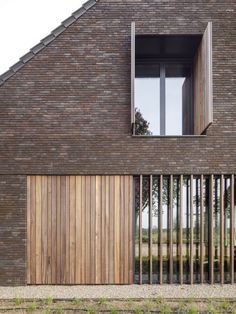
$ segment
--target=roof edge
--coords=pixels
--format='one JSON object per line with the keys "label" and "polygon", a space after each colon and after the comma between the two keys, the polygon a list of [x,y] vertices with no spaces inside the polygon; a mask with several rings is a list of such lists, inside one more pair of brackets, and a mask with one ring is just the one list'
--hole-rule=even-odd
{"label": "roof edge", "polygon": [[21,57],[19,61],[12,66],[5,72],[1,75],[0,76],[0,87],[10,78],[17,72],[36,55],[46,47],[53,41],[61,34],[72,24],[76,21],[82,16],[100,0],[89,0],[83,4],[79,9],[75,11],[72,15],[62,22],[60,26],[55,29],[47,36],[41,40],[39,44],[30,49],[28,53]]}

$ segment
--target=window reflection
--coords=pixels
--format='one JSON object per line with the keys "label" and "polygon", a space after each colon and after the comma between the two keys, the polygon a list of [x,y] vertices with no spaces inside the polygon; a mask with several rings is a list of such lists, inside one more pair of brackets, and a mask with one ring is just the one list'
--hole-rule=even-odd
{"label": "window reflection", "polygon": [[152,64],[146,65],[138,64],[140,65],[136,65],[135,91],[135,135],[160,135],[160,69],[159,65]]}
{"label": "window reflection", "polygon": [[166,89],[165,87],[166,109],[166,135],[174,135],[191,134],[192,123],[191,96],[191,68],[189,65],[179,64],[167,64],[165,67],[165,81]]}

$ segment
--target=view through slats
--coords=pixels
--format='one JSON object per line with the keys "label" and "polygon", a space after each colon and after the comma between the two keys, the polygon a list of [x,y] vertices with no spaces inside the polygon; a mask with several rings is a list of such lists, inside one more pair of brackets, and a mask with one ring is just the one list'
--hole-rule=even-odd
{"label": "view through slats", "polygon": [[235,262],[235,230],[236,226],[235,217],[236,204],[235,195],[235,175],[146,175],[134,176],[134,192],[135,198],[134,205],[136,230],[134,239],[135,247],[135,259],[134,282],[141,284],[147,283],[154,284],[185,284],[208,283],[223,284],[235,282],[234,268]]}
{"label": "view through slats", "polygon": [[27,284],[129,284],[133,282],[132,232],[132,216],[133,178],[129,176],[27,176],[27,183],[27,262]]}

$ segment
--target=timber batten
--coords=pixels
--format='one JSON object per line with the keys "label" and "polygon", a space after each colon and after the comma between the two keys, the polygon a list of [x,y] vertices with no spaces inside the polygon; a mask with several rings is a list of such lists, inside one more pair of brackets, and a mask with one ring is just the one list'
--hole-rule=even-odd
{"label": "timber batten", "polygon": [[28,200],[27,205],[28,216],[27,221],[28,231],[27,247],[28,251],[27,284],[130,284],[132,280],[132,265],[133,261],[132,254],[132,177],[126,176],[28,176],[27,181]]}
{"label": "timber batten", "polygon": [[[235,184],[234,175],[142,175],[134,179],[135,189],[139,188],[139,193],[135,193],[135,206],[135,215],[138,219],[139,224],[134,243],[139,246],[139,256],[135,255],[135,264],[140,266],[134,270],[135,276],[134,280],[140,284],[148,283],[153,284],[191,284],[202,283],[219,284],[234,283],[234,254],[235,242],[234,238],[235,230]],[[152,243],[157,234],[158,236],[157,244]]]}

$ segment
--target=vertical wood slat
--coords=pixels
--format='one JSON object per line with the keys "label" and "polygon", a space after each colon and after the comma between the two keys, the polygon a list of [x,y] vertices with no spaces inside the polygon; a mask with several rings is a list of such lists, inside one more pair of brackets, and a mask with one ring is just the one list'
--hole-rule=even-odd
{"label": "vertical wood slat", "polygon": [[203,189],[204,179],[203,175],[201,175],[200,182],[200,283],[203,284],[204,280],[204,200]]}
{"label": "vertical wood slat", "polygon": [[209,266],[210,280],[210,284],[214,284],[214,266],[213,247],[213,184],[214,176],[212,175],[210,175],[209,194]]}
{"label": "vertical wood slat", "polygon": [[[124,266],[125,262],[124,255],[124,232],[120,229],[119,235],[120,251],[119,261],[120,267],[120,279],[118,280],[124,281]],[[120,192],[119,201],[120,209],[119,214],[120,212],[119,219],[120,225],[125,222],[123,221],[124,213],[124,176],[121,176],[120,179]]]}
{"label": "vertical wood slat", "polygon": [[115,283],[117,284],[119,283],[120,273],[120,228],[119,224],[120,218],[119,220],[120,214],[120,202],[119,204],[120,196],[120,178],[119,176],[115,176],[115,195],[114,193],[115,199],[115,208],[114,206],[115,212],[114,211],[115,222],[119,221],[118,222],[118,225],[117,223],[115,228],[114,226],[115,234],[115,238],[114,242],[115,248],[114,260],[115,268]]}
{"label": "vertical wood slat", "polygon": [[[83,176],[81,178],[81,190],[82,188],[81,195],[81,212],[82,210],[81,217],[81,244],[80,242],[81,248],[81,283],[84,284],[86,283],[86,244],[84,239],[86,238],[86,216],[85,212],[86,208],[86,178],[87,177]],[[96,214],[97,216],[97,203],[96,206],[96,212],[95,219],[97,219]],[[95,223],[95,229],[97,233],[97,226]],[[95,260],[96,268],[97,266],[97,261]],[[95,239],[95,244],[97,240],[98,239]],[[97,194],[96,192],[96,196],[97,198]],[[96,279],[95,282],[96,284]]]}
{"label": "vertical wood slat", "polygon": [[[65,177],[61,177],[60,188],[60,196],[61,216],[61,228],[60,232],[61,244],[61,265],[66,265],[66,224],[65,222],[67,218],[66,207],[66,179]],[[66,267],[61,267],[61,282],[64,284],[66,284]]]}
{"label": "vertical wood slat", "polygon": [[40,176],[36,176],[36,206],[35,204],[36,212],[36,260],[36,284],[38,284],[42,283],[42,266],[41,262],[42,250],[41,244],[42,242],[42,238],[41,234],[42,230],[42,222],[41,207],[42,199],[41,201],[42,196],[41,187],[42,189],[41,182],[41,178]]}
{"label": "vertical wood slat", "polygon": [[56,246],[57,250],[56,257],[57,262],[56,263],[56,282],[57,284],[61,282],[61,206],[60,197],[61,177],[59,176],[57,176],[56,181]]}
{"label": "vertical wood slat", "polygon": [[150,189],[149,195],[150,193],[149,200],[149,283],[152,284],[152,275],[153,271],[152,262],[153,249],[152,228],[152,224],[153,224],[152,220],[152,216],[153,200],[152,194],[153,188],[153,177],[151,174],[150,178],[150,182],[149,191]]}
{"label": "vertical wood slat", "polygon": [[56,265],[57,267],[56,258],[57,251],[56,240],[56,230],[57,226],[56,219],[56,178],[54,175],[52,178],[52,209],[51,207],[52,215],[52,236],[51,234],[52,240],[52,251],[51,262],[52,280],[51,284],[56,284]]}
{"label": "vertical wood slat", "polygon": [[82,254],[81,247],[79,244],[82,238],[82,204],[81,200],[82,196],[82,177],[77,175],[76,180],[76,229],[76,241],[75,239],[76,245],[75,255],[76,263],[76,267],[75,280],[76,284],[82,282],[81,269],[82,269],[81,258]]}
{"label": "vertical wood slat", "polygon": [[[95,259],[96,253],[95,249],[96,250],[95,244],[96,232],[95,228],[94,228],[96,220],[96,178],[95,176],[91,176],[91,249],[91,261],[94,261]],[[94,262],[91,266],[90,270],[91,272],[91,282],[95,282],[96,280],[96,267]],[[78,245],[76,245],[76,249],[79,246],[80,240],[77,241]],[[76,228],[76,232],[78,232],[77,230],[77,226]],[[81,271],[83,271],[82,268]]]}
{"label": "vertical wood slat", "polygon": [[224,177],[225,176],[221,175],[220,180],[220,283],[223,284],[224,282]]}
{"label": "vertical wood slat", "polygon": [[169,215],[169,234],[170,239],[169,246],[169,281],[171,285],[173,282],[173,175],[170,176],[169,191],[169,207],[168,211]]}
{"label": "vertical wood slat", "polygon": [[191,175],[190,178],[190,284],[193,284],[193,175]]}
{"label": "vertical wood slat", "polygon": [[76,266],[75,253],[75,245],[76,229],[75,231],[76,225],[76,211],[75,213],[76,207],[76,200],[75,196],[76,188],[76,181],[75,176],[70,176],[70,195],[69,193],[70,201],[69,215],[70,219],[70,233],[69,235],[70,241],[70,282],[72,285],[75,281],[75,270]]}
{"label": "vertical wood slat", "polygon": [[109,177],[109,223],[109,259],[110,263],[109,272],[109,282],[112,282],[114,279],[114,263],[112,262],[114,257],[114,226],[114,217],[113,213],[114,203],[114,182],[113,177]]}
{"label": "vertical wood slat", "polygon": [[28,241],[28,245],[30,245],[31,258],[30,271],[30,281],[32,284],[36,284],[36,177],[31,175],[30,180],[30,200],[30,213],[28,217],[28,220],[30,217],[30,235],[31,233],[30,240],[30,244]]}
{"label": "vertical wood slat", "polygon": [[180,281],[181,286],[183,283],[183,175],[181,175],[180,178],[180,201],[179,226],[179,263]]}
{"label": "vertical wood slat", "polygon": [[[96,281],[94,282],[98,283],[101,282],[101,235],[100,231],[101,213],[101,177],[97,176],[96,177],[96,243],[95,241],[96,249],[96,261],[95,259],[96,267]],[[112,255],[112,259],[114,258]]]}
{"label": "vertical wood slat", "polygon": [[48,231],[48,237],[47,242],[48,240],[47,249],[48,249],[47,253],[47,257],[48,261],[47,260],[48,265],[47,272],[47,284],[52,284],[52,269],[51,265],[52,249],[52,207],[52,178],[50,175],[47,180],[47,198],[48,216],[48,228],[47,233]]}
{"label": "vertical wood slat", "polygon": [[163,226],[163,175],[160,176],[159,195],[159,264],[159,273],[160,279],[159,281],[161,286],[163,283],[163,252],[162,245],[163,239],[162,241],[163,235],[163,230],[162,232]]}
{"label": "vertical wood slat", "polygon": [[[31,272],[32,274],[31,265],[31,245],[30,245],[32,240],[31,239],[31,220],[28,218],[27,221],[27,282],[30,282],[31,280]],[[27,217],[29,217],[30,217],[31,211],[31,205],[30,207],[31,201],[31,178],[29,177],[27,177],[27,196],[28,194],[27,201]]]}
{"label": "vertical wood slat", "polygon": [[234,192],[234,175],[231,175],[230,182],[230,278],[231,284],[234,284],[234,251],[235,233],[235,222],[234,203],[235,203],[234,198],[235,197]]}
{"label": "vertical wood slat", "polygon": [[42,238],[41,242],[42,250],[41,262],[42,266],[41,265],[42,277],[42,283],[45,284],[47,283],[47,243],[48,233],[47,235],[48,228],[47,224],[48,220],[47,205],[47,189],[48,191],[47,182],[47,178],[46,176],[42,176],[41,181],[42,179],[41,196],[41,211],[42,215],[41,217],[42,223],[42,227],[41,234]]}
{"label": "vertical wood slat", "polygon": [[[91,284],[90,277],[90,268],[89,270],[90,262],[90,255],[91,235],[91,225],[90,206],[90,199],[91,195],[90,184],[90,176],[86,176],[85,181],[86,186],[85,205],[85,225],[86,230],[85,243],[85,256],[86,260],[85,271],[86,284]],[[99,224],[100,231],[100,235],[101,235],[102,230],[101,229],[101,220]],[[102,283],[101,269],[100,270],[100,279]],[[102,249],[100,245],[101,256],[102,256]],[[100,237],[100,241],[101,241],[101,237]],[[101,264],[101,259],[100,262]]]}
{"label": "vertical wood slat", "polygon": [[129,193],[128,202],[129,220],[129,245],[128,249],[129,253],[129,271],[128,269],[129,277],[129,282],[127,283],[132,284],[133,282],[133,241],[133,200],[133,178],[131,175],[129,178]]}
{"label": "vertical wood slat", "polygon": [[27,189],[28,193],[27,206],[27,250],[29,265],[27,269],[27,283],[32,284],[101,284],[108,283],[127,284],[133,282],[132,255],[132,176],[91,176],[87,177],[83,176],[28,176],[27,181]]}
{"label": "vertical wood slat", "polygon": [[66,284],[70,284],[70,214],[69,210],[70,206],[70,178],[71,177],[67,176],[65,178],[65,202],[66,218],[64,223],[65,223],[65,267],[65,282]]}
{"label": "vertical wood slat", "polygon": [[142,284],[142,212],[143,194],[143,177],[144,176],[140,175],[140,194],[139,198],[140,202],[139,215],[139,284]]}

